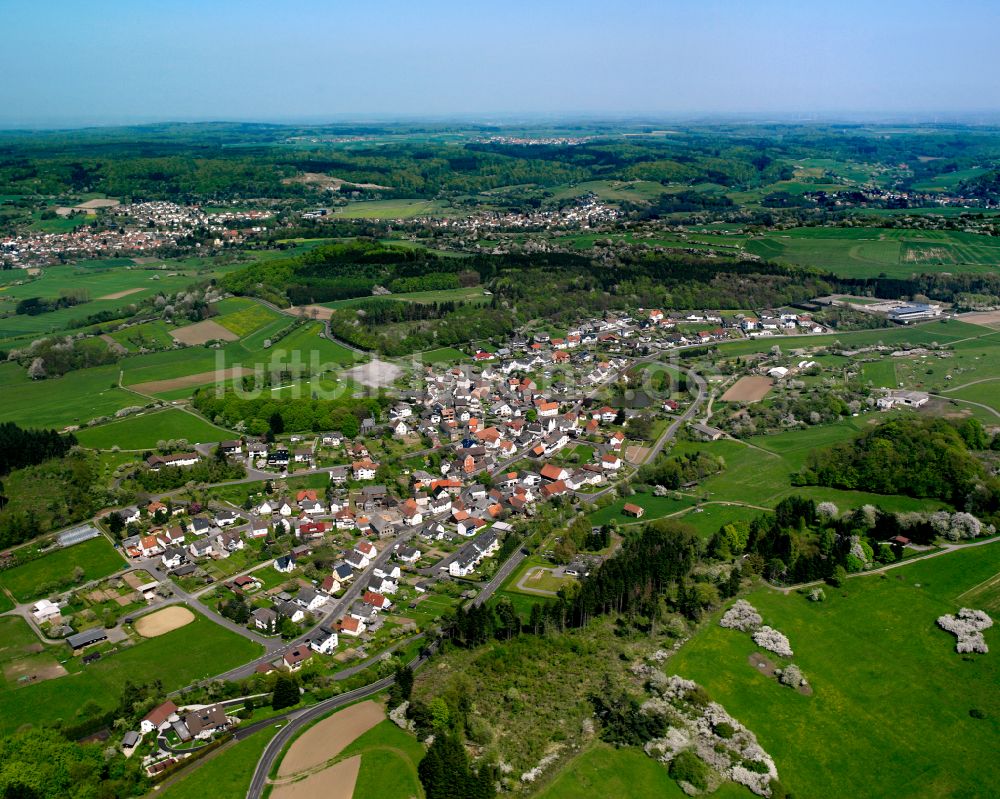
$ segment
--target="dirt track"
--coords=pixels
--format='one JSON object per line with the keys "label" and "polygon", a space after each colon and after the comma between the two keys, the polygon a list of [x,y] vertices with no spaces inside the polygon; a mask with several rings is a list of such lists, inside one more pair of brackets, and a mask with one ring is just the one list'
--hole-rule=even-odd
{"label": "dirt track", "polygon": [[[386,718],[385,710],[381,704],[369,700],[349,707],[319,722],[308,730],[295,741],[282,760],[278,772],[279,780],[320,766],[335,757],[350,743]],[[326,769],[320,774],[328,774],[332,769]],[[301,799],[308,795],[293,794]]]}
{"label": "dirt track", "polygon": [[141,287],[138,287],[108,294],[97,298],[99,300],[111,300],[120,299],[127,296],[144,291],[145,289]]}
{"label": "dirt track", "polygon": [[186,608],[178,606],[171,606],[136,620],[134,627],[139,634],[146,638],[150,638],[158,636],[187,625],[195,619],[194,614]]}

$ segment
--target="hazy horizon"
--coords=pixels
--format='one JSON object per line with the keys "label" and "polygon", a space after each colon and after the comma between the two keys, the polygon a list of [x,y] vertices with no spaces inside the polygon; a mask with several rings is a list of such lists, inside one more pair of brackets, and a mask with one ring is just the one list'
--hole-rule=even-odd
{"label": "hazy horizon", "polygon": [[777,0],[753,2],[678,0],[613,9],[592,2],[556,0],[541,7],[521,0],[482,9],[450,1],[414,5],[388,0],[375,7],[309,0],[279,5],[221,0],[204,9],[189,0],[136,4],[113,0],[96,7],[60,1],[28,6],[0,0],[4,24],[0,39],[0,128],[60,128],[165,122],[221,121],[302,124],[345,121],[577,119],[948,122],[994,123],[1000,120],[1000,51],[993,42],[1000,25],[1000,4],[963,0],[944,7],[924,0],[865,3],[849,0],[828,8]]}

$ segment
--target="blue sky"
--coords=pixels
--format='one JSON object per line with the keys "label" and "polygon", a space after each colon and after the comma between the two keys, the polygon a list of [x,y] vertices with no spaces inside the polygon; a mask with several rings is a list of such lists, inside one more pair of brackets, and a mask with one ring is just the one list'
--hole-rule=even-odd
{"label": "blue sky", "polygon": [[463,116],[484,119],[512,115],[635,115],[669,117],[725,114],[917,117],[969,113],[994,116],[1000,111],[1000,1],[852,0],[633,0],[628,3],[550,0],[491,2],[445,2],[254,0],[105,0],[93,3],[58,0],[0,0],[0,126],[95,124],[133,121],[215,119],[276,121],[382,117]]}

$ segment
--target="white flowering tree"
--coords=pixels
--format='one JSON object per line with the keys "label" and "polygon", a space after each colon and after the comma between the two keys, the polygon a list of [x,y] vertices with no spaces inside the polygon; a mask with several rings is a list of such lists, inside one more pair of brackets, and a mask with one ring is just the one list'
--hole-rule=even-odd
{"label": "white flowering tree", "polygon": [[993,625],[993,619],[982,610],[966,608],[961,608],[956,615],[943,615],[937,619],[937,624],[943,629],[955,635],[957,639],[956,652],[961,653],[977,653],[986,654],[989,650],[982,632]]}
{"label": "white flowering tree", "polygon": [[725,628],[735,629],[745,632],[750,632],[757,629],[763,622],[762,618],[755,608],[747,601],[742,599],[736,601],[721,618],[719,624]]}
{"label": "white flowering tree", "polygon": [[753,633],[752,637],[755,643],[762,648],[783,657],[792,657],[793,653],[788,638],[778,630],[765,625]]}

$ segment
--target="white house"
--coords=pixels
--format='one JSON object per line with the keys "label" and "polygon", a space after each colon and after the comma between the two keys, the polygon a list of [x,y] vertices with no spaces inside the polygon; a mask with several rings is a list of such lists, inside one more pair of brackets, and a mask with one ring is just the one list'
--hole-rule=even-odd
{"label": "white house", "polygon": [[46,598],[35,603],[32,607],[32,615],[37,623],[42,623],[62,614],[59,606]]}
{"label": "white house", "polygon": [[316,634],[310,641],[310,648],[314,651],[321,654],[329,654],[337,649],[339,641],[338,633],[325,625],[320,627]]}

